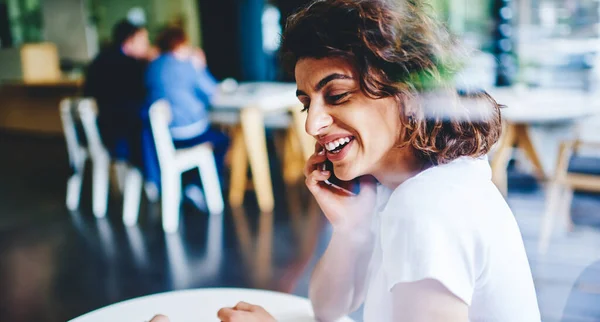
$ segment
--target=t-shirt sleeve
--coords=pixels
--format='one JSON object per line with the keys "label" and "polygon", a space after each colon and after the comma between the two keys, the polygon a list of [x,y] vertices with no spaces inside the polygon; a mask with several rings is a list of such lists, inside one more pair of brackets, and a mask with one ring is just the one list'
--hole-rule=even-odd
{"label": "t-shirt sleeve", "polygon": [[381,214],[381,239],[383,266],[388,290],[391,291],[396,284],[414,282],[426,279],[434,279],[443,284],[448,290],[467,304],[471,304],[473,294],[482,256],[476,238],[472,223],[467,222],[467,216],[461,216],[460,211],[465,211],[464,206],[460,207],[457,200],[447,203],[442,200],[426,201],[422,198],[413,198],[402,200],[390,200],[386,208]]}

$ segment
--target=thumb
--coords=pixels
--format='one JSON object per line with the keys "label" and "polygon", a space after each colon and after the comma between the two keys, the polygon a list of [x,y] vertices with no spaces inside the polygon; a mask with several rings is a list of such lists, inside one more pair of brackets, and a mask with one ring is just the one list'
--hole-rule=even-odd
{"label": "thumb", "polygon": [[160,314],[156,315],[149,321],[152,322],[170,322],[169,318],[167,316]]}

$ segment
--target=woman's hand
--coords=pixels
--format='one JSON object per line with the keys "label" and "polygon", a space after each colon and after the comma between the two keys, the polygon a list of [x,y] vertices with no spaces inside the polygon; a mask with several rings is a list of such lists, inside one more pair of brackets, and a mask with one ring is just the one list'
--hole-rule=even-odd
{"label": "woman's hand", "polygon": [[196,69],[201,70],[205,68],[206,68],[207,64],[206,60],[206,56],[203,50],[199,48],[192,48],[191,51],[191,59],[193,64]]}
{"label": "woman's hand", "polygon": [[243,302],[239,302],[235,307],[231,308],[223,308],[217,312],[218,318],[223,322],[276,322],[276,320],[263,308],[259,306]]}
{"label": "woman's hand", "polygon": [[168,317],[164,315],[159,314],[155,316],[149,321],[152,322],[170,322],[169,318]]}
{"label": "woman's hand", "polygon": [[[232,308],[223,308],[218,311],[217,316],[221,322],[277,322],[263,307],[243,302],[240,302]],[[153,317],[149,322],[170,322],[169,317],[160,314]]]}
{"label": "woman's hand", "polygon": [[331,175],[331,171],[323,171],[321,167],[323,163],[327,160],[324,148],[317,142],[314,154],[308,160],[305,167],[306,184],[308,188],[314,196],[325,215],[335,229],[342,230],[353,230],[363,228],[368,229],[369,225],[367,224],[375,206],[376,196],[376,182],[374,178],[370,176],[359,177],[360,191],[358,195],[349,195],[327,185],[324,181],[328,179]]}

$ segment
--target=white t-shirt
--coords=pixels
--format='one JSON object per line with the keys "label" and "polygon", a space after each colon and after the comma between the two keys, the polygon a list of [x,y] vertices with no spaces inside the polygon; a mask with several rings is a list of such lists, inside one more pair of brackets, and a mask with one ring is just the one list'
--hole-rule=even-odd
{"label": "white t-shirt", "polygon": [[440,282],[451,292],[469,306],[469,322],[540,322],[540,315],[531,273],[520,232],[512,213],[502,196],[491,181],[491,171],[486,157],[478,159],[462,157],[447,164],[430,168],[411,178],[392,191],[382,186],[377,189],[377,207],[373,222],[373,230],[376,236],[375,247],[369,267],[368,287],[364,310],[364,322],[391,322],[393,304],[391,289],[398,283],[419,281],[425,279],[434,279]]}

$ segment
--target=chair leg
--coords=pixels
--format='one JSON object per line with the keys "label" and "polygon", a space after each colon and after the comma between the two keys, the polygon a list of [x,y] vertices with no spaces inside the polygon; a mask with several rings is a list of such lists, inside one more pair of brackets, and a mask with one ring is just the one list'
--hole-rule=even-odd
{"label": "chair leg", "polygon": [[179,173],[175,171],[165,171],[165,169],[160,169],[164,171],[161,177],[162,183],[162,218],[163,230],[167,233],[173,233],[177,232],[179,224],[181,196],[181,179]]}
{"label": "chair leg", "polygon": [[224,212],[224,205],[222,193],[217,170],[213,154],[211,150],[207,149],[203,156],[199,160],[198,168],[206,199],[208,209],[211,214],[219,214]]}
{"label": "chair leg", "polygon": [[124,190],[123,213],[123,221],[126,226],[133,226],[137,223],[139,214],[140,203],[142,188],[143,181],[142,176],[139,170],[133,167],[129,168],[126,177],[124,181]]}
{"label": "chair leg", "polygon": [[68,210],[72,211],[76,210],[79,206],[80,201],[81,191],[83,176],[83,169],[77,171],[67,180],[67,190],[66,205]]}
{"label": "chair leg", "polygon": [[571,215],[571,206],[574,192],[571,187],[566,187],[563,193],[562,202],[560,206],[560,214],[563,215],[563,218],[566,229],[569,232],[573,232],[574,226]]}
{"label": "chair leg", "polygon": [[[567,186],[566,181],[569,160],[572,153],[573,145],[569,142],[562,142],[559,148],[559,152],[553,180],[549,185],[548,192],[546,196],[546,205],[544,217],[541,224],[539,240],[538,241],[538,253],[545,254],[547,250],[553,229],[555,217],[570,212],[564,207],[570,207],[572,192],[571,188]],[[570,220],[570,216],[566,215]]]}
{"label": "chair leg", "polygon": [[94,162],[93,167],[93,212],[96,218],[101,218],[106,215],[108,199],[109,179],[110,163],[108,158],[104,159],[97,158]]}
{"label": "chair leg", "polygon": [[544,215],[541,225],[540,234],[538,242],[538,252],[544,255],[547,251],[552,234],[553,231],[555,218],[563,208],[560,207],[563,203],[562,199],[564,190],[564,186],[555,182],[549,186],[546,198],[546,203]]}
{"label": "chair leg", "polygon": [[116,182],[120,193],[123,193],[125,189],[126,182],[128,174],[129,168],[128,164],[122,161],[116,161],[114,165],[115,170],[116,174]]}

